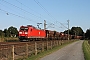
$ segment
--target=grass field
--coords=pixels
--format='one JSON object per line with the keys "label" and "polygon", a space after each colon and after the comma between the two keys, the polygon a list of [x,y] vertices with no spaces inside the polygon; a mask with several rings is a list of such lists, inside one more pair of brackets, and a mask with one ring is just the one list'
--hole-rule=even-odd
{"label": "grass field", "polygon": [[83,44],[83,50],[85,58],[85,60],[90,60],[90,43],[89,45],[88,41],[84,41]]}
{"label": "grass field", "polygon": [[0,36],[0,42],[12,42],[19,41],[19,39],[18,38],[10,37],[3,37],[1,38]]}

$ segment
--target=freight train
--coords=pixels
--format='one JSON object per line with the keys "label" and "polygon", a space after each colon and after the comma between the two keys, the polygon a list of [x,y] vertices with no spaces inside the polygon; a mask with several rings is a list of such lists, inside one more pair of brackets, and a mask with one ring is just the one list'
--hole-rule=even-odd
{"label": "freight train", "polygon": [[[67,40],[68,38],[68,34],[65,34],[61,32],[54,31],[41,29],[37,29],[37,28],[31,25],[26,25],[28,26],[21,26],[19,30],[19,40],[22,41],[26,41],[37,40],[41,40],[39,39],[44,40]],[[71,35],[69,35],[69,39],[72,39],[77,38],[77,36]],[[78,36],[78,39],[82,38],[79,36]]]}

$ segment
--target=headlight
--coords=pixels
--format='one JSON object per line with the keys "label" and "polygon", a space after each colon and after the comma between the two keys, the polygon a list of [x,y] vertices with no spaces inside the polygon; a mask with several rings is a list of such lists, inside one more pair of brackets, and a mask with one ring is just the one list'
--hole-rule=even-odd
{"label": "headlight", "polygon": [[19,34],[22,34],[22,32],[19,32]]}
{"label": "headlight", "polygon": [[25,34],[28,34],[28,32],[25,32]]}

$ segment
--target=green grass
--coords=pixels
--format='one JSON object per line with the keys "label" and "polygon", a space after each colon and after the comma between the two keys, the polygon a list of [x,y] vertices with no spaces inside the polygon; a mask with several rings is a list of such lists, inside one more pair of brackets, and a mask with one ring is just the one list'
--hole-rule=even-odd
{"label": "green grass", "polygon": [[90,60],[90,44],[89,46],[88,41],[84,41],[82,47],[83,45],[83,50],[85,58],[85,60]]}
{"label": "green grass", "polygon": [[20,40],[16,37],[17,38],[13,37],[0,37],[0,42],[15,42]]}
{"label": "green grass", "polygon": [[60,45],[56,47],[55,47],[52,49],[42,52],[35,56],[36,55],[33,55],[26,59],[27,60],[38,60],[43,57],[52,53],[56,51],[69,44],[73,42],[68,42],[70,43],[66,43],[62,45]]}

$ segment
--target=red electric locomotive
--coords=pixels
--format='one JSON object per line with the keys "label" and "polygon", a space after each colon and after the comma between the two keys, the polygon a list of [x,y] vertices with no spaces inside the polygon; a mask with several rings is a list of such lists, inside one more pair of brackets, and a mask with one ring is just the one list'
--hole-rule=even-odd
{"label": "red electric locomotive", "polygon": [[19,32],[19,37],[20,41],[27,40],[35,38],[45,38],[46,36],[45,30],[42,30],[38,29],[31,25],[26,25],[28,26],[21,26]]}

